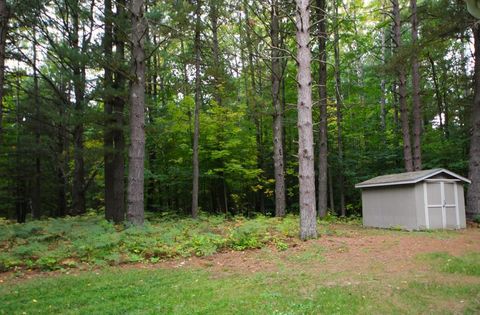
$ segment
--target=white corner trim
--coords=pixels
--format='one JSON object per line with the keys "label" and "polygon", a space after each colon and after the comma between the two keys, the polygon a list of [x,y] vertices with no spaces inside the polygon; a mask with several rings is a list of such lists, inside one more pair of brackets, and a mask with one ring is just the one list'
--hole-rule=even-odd
{"label": "white corner trim", "polygon": [[425,223],[426,229],[429,229],[430,227],[429,221],[428,204],[427,187],[427,183],[425,182],[423,183],[424,199],[424,205],[425,219]]}
{"label": "white corner trim", "polygon": [[453,183],[454,189],[454,197],[455,205],[456,217],[456,221],[457,229],[460,229],[459,209],[458,192],[458,190],[457,183]]}
{"label": "white corner trim", "polygon": [[442,225],[445,230],[446,226],[446,208],[445,195],[445,191],[444,182],[440,182],[441,193],[441,197],[442,207],[441,206],[442,212]]}

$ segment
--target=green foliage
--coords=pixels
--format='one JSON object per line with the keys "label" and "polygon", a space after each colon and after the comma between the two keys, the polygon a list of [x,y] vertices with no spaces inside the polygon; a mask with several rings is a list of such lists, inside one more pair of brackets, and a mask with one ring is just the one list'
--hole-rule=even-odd
{"label": "green foliage", "polygon": [[81,217],[35,221],[24,224],[15,224],[2,221],[0,239],[0,270],[9,270],[19,268],[50,270],[69,267],[75,267],[82,264],[93,265],[113,265],[137,262],[154,262],[173,257],[206,256],[226,249],[241,250],[259,248],[271,244],[282,250],[288,249],[288,238],[298,236],[298,217],[291,215],[284,218],[271,218],[260,215],[250,220],[240,216],[228,220],[223,216],[209,216],[201,215],[199,219],[183,218],[173,215],[150,215],[144,227],[130,227],[116,226],[93,214]]}
{"label": "green foliage", "polygon": [[[339,27],[340,81],[343,104],[342,113],[343,166],[339,164],[338,153],[334,71],[327,71],[329,174],[337,174],[342,168],[345,181],[345,197],[348,216],[358,214],[360,207],[360,191],[353,188],[355,184],[372,176],[403,171],[401,134],[400,129],[396,70],[400,64],[410,72],[411,56],[415,55],[420,63],[423,118],[422,161],[424,168],[444,167],[463,175],[467,174],[471,119],[470,110],[473,103],[471,32],[472,19],[465,6],[451,0],[423,1],[417,10],[421,23],[418,46],[411,45],[409,23],[402,23],[402,47],[396,55],[392,53],[392,21],[383,2],[378,0],[367,1],[349,0],[340,7],[334,22],[333,5],[328,6],[326,24]],[[0,217],[24,219],[13,210],[22,208],[26,212],[34,198],[31,186],[39,176],[42,183],[40,206],[44,217],[65,215],[64,205],[71,205],[74,164],[71,132],[80,121],[84,127],[84,149],[87,207],[101,213],[104,206],[103,160],[106,151],[102,148],[105,123],[111,119],[103,113],[105,100],[113,96],[127,99],[128,83],[121,88],[106,87],[103,66],[127,75],[129,53],[122,59],[117,48],[112,56],[106,56],[103,44],[104,17],[103,7],[92,9],[87,2],[76,2],[64,8],[65,1],[11,1],[10,37],[17,41],[6,43],[10,64],[6,72],[2,133],[0,167],[0,182]],[[264,0],[245,7],[232,0],[217,3],[218,33],[218,59],[213,53],[212,1],[202,5],[202,30],[200,134],[200,206],[206,213],[225,213],[249,216],[252,211],[272,214],[274,207],[273,131],[269,33],[270,4]],[[195,100],[193,69],[194,57],[194,4],[188,1],[154,1],[148,5],[146,16],[150,22],[146,42],[146,142],[145,181],[146,211],[174,210],[184,215],[191,206],[193,112]],[[295,103],[297,99],[296,63],[290,56],[296,49],[294,19],[281,19],[283,80],[281,86],[281,99],[284,106],[284,149],[287,207],[291,213],[298,213],[298,153]],[[318,52],[316,15],[312,11],[313,103],[318,103]],[[127,14],[113,18],[116,40],[128,42],[129,19]],[[35,98],[32,64],[33,42],[43,51],[38,57],[38,103]],[[76,113],[73,97],[65,97],[84,84],[86,88],[82,113]],[[151,255],[190,254],[190,247],[176,247],[169,243]],[[239,231],[236,236],[240,248],[260,246],[263,235],[245,239]],[[35,232],[34,225],[0,233],[13,233],[20,238]],[[339,205],[339,183],[334,175],[332,182],[334,204]],[[51,25],[65,25],[64,36],[52,36]],[[327,64],[334,64],[334,45],[326,45]],[[97,249],[77,244],[78,252],[95,256]],[[77,11],[81,30],[76,35],[73,25],[72,10]],[[43,237],[62,239],[62,226],[57,233],[38,234],[38,242]],[[295,12],[289,1],[278,3],[280,12]],[[407,2],[400,2],[403,20],[407,21],[410,15]],[[85,66],[86,77],[78,76],[72,69]],[[319,122],[319,106],[313,106],[315,128]],[[409,78],[407,86],[407,102],[411,104],[411,82]],[[190,246],[202,248],[204,242],[217,243],[200,239]],[[383,97],[385,102],[384,127],[380,105]],[[207,253],[224,244],[197,250]],[[81,39],[77,48],[71,43],[77,35]],[[35,157],[40,159],[40,171],[37,175]],[[439,117],[443,117],[444,128],[440,128]],[[435,87],[433,76],[434,68],[437,79]],[[128,241],[126,247],[137,247]],[[39,128],[40,141],[35,140]],[[60,198],[59,189],[66,195]]]}

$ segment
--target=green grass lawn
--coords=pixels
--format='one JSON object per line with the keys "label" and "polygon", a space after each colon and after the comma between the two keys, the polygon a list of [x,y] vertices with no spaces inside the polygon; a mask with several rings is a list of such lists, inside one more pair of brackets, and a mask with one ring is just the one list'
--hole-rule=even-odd
{"label": "green grass lawn", "polygon": [[[2,223],[0,230],[0,254],[4,272],[0,274],[0,314],[480,314],[480,231],[474,230],[451,232],[409,232],[363,229],[357,222],[319,221],[320,239],[306,242],[297,241],[298,217],[290,216],[282,220],[260,216],[254,219],[214,217],[202,217],[198,222],[187,218],[151,217],[145,229],[127,229],[109,224],[97,216],[31,222],[25,225]],[[397,252],[415,249],[404,261]],[[464,248],[464,254],[454,255],[446,250]],[[430,246],[445,248],[445,252],[430,250]]]}
{"label": "green grass lawn", "polygon": [[420,313],[443,314],[453,313],[459,305],[461,313],[478,314],[480,310],[480,284],[450,284],[413,282],[406,284],[402,282],[383,282],[342,286],[326,286],[313,274],[293,270],[280,272],[261,272],[253,274],[244,274],[238,273],[217,277],[215,273],[194,269],[179,270],[167,269],[116,269],[112,267],[98,271],[83,273],[79,275],[65,275],[50,277],[39,277],[13,285],[0,287],[0,314],[7,314],[266,314],[416,314]]}

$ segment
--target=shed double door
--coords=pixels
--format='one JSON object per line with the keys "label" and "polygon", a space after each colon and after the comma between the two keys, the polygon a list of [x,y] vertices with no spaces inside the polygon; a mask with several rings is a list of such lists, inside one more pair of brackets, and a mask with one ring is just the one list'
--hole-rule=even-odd
{"label": "shed double door", "polygon": [[458,196],[457,185],[455,181],[425,180],[424,185],[425,211],[426,227],[431,229],[460,228],[460,224],[458,202]]}

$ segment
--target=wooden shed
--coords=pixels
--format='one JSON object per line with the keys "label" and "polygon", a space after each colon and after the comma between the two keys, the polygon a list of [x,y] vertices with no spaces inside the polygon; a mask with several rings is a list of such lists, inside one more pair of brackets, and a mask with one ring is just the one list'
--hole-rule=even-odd
{"label": "wooden shed", "polygon": [[355,187],[362,189],[362,210],[364,226],[387,228],[396,227],[411,230],[434,229],[458,229],[466,227],[464,194],[463,183],[471,183],[468,179],[445,169],[433,169],[380,176],[358,183]]}

